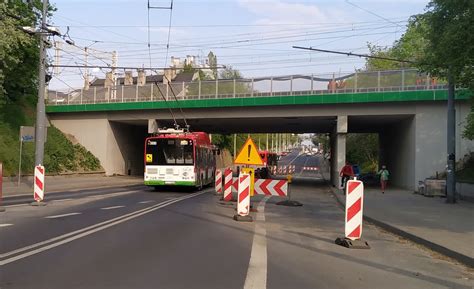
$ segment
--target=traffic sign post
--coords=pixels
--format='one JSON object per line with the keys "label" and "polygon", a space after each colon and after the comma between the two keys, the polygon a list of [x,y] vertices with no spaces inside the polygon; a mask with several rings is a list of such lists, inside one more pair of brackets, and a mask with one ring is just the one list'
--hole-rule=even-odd
{"label": "traffic sign post", "polygon": [[363,199],[364,187],[362,182],[358,180],[348,180],[346,187],[346,195],[345,218],[345,238],[337,238],[335,241],[336,244],[349,248],[358,249],[371,249],[367,242],[361,239],[362,233],[363,211]]}
{"label": "traffic sign post", "polygon": [[254,192],[255,176],[255,169],[250,167],[246,168],[242,168],[242,170],[241,171],[250,175],[250,196],[252,197],[254,196]]}

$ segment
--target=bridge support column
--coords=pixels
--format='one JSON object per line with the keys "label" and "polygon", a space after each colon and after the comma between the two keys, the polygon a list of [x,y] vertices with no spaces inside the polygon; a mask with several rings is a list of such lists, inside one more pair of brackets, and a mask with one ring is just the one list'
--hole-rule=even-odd
{"label": "bridge support column", "polygon": [[346,160],[346,140],[347,130],[348,116],[337,116],[337,123],[336,127],[334,131],[331,135],[331,181],[334,187],[341,187],[341,180],[339,176],[339,172],[345,164]]}
{"label": "bridge support column", "polygon": [[159,125],[156,119],[149,119],[148,122],[148,134],[151,134],[158,133]]}

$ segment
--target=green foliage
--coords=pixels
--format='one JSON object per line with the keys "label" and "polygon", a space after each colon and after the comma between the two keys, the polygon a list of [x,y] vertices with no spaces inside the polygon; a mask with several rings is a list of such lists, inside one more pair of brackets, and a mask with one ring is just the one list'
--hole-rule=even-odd
{"label": "green foliage", "polygon": [[[383,47],[379,47],[375,45],[368,44],[370,55],[411,61],[416,62],[420,61],[423,58],[427,44],[427,40],[425,37],[427,26],[425,21],[416,17],[411,17],[408,23],[406,32],[402,35],[400,39],[395,41],[391,48]],[[366,62],[366,70],[370,71],[381,70],[386,70],[407,68],[413,66],[413,64],[402,62],[369,58]]]}
{"label": "green foliage", "polygon": [[[420,63],[420,67],[434,75],[447,78],[449,70],[456,85],[464,87],[474,91],[474,36],[472,32],[472,27],[474,27],[474,1],[468,0],[433,0],[427,5],[428,11],[417,18],[427,23],[427,36],[428,44],[426,48],[424,57]],[[467,124],[464,130],[463,134],[467,139],[474,140],[474,102],[471,103],[471,111],[467,119]]]}
{"label": "green foliage", "polygon": [[327,134],[315,134],[311,139],[312,143],[316,146],[319,144],[321,144],[323,149],[326,151],[330,149],[330,142],[329,135]]}
{"label": "green foliage", "polygon": [[467,88],[474,89],[474,36],[472,32],[472,27],[474,27],[474,1],[468,0],[433,0],[428,4],[426,13],[417,16],[418,21],[426,24],[426,33],[427,45],[425,49],[423,58],[419,61],[420,67],[434,75],[441,77],[446,77],[449,69],[456,83],[461,85]]}
{"label": "green foliage", "polygon": [[0,5],[0,15],[1,19],[0,32],[0,106],[19,101],[26,101],[30,103],[35,103],[37,91],[37,87],[38,47],[38,38],[30,35],[19,29],[19,27],[26,26],[36,27],[39,18],[34,9],[35,7],[41,11],[42,4],[40,0],[31,1],[31,5],[18,0],[12,1],[3,1]]}
{"label": "green foliage", "polygon": [[[37,102],[37,86],[39,53],[38,48],[38,38],[22,31],[19,27],[26,26],[37,27],[40,18],[38,14],[42,9],[42,1],[37,0],[29,1],[12,0],[0,2],[0,135],[0,161],[4,164],[5,175],[16,175],[18,171],[20,142],[19,137],[19,126],[34,126],[35,112],[35,106]],[[57,173],[65,171],[86,170],[95,170],[100,168],[99,161],[89,152],[79,145],[74,146],[56,127],[49,127],[45,151],[44,164],[48,173]],[[21,170],[23,174],[33,172],[34,160],[34,143],[23,143]],[[54,7],[49,6],[49,12],[54,11]]]}
{"label": "green foliage", "polygon": [[352,164],[356,164],[360,166],[362,172],[372,172],[377,170],[378,166],[379,149],[379,145],[378,134],[366,133],[362,133],[358,134],[347,134],[346,153],[346,157],[348,161]]}
{"label": "green foliage", "polygon": [[86,171],[95,171],[100,169],[101,167],[100,162],[94,155],[79,144],[75,144],[74,146],[74,150],[75,158],[78,163],[79,167]]}
{"label": "green foliage", "polygon": [[466,123],[465,128],[463,132],[463,137],[469,140],[474,140],[474,99],[471,99],[471,110],[469,114],[466,119]]}
{"label": "green foliage", "polygon": [[221,149],[227,149],[230,151],[232,150],[233,142],[233,140],[232,135],[212,134],[212,141],[214,145]]}

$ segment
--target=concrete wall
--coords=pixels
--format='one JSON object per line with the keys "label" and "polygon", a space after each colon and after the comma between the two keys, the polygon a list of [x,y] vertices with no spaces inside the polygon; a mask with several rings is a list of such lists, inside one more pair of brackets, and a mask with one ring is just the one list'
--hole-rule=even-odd
{"label": "concrete wall", "polygon": [[385,164],[390,172],[390,183],[393,185],[405,188],[413,189],[415,182],[415,169],[416,165],[415,146],[415,117],[413,116],[404,120],[381,131],[379,135],[381,155],[380,165]]}
{"label": "concrete wall", "polygon": [[[434,105],[418,105],[416,109],[416,118],[415,122],[416,128],[416,144],[415,183],[428,177],[434,176],[437,171],[441,173],[445,171],[447,158],[447,111],[446,106]],[[462,159],[464,155],[474,151],[474,142],[462,138],[462,132],[464,128],[466,118],[470,110],[469,103],[459,104],[456,105],[456,161]]]}
{"label": "concrete wall", "polygon": [[76,114],[62,115],[60,119],[50,118],[51,123],[63,132],[72,135],[87,149],[99,159],[107,175],[111,175],[115,174],[124,175],[128,174],[130,169],[131,175],[139,175],[143,174],[143,150],[144,138],[147,134],[147,127],[129,125],[120,123],[109,122],[106,114],[97,114],[92,118]]}

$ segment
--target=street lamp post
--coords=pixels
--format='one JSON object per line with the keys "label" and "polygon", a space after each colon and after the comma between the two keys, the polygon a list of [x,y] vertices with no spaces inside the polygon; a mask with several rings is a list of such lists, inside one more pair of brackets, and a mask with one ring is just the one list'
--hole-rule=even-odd
{"label": "street lamp post", "polygon": [[448,94],[447,131],[447,170],[446,187],[447,203],[456,203],[455,189],[456,191],[455,174],[455,125],[455,114],[454,99],[455,89],[454,80],[451,71],[448,71]]}
{"label": "street lamp post", "polygon": [[45,132],[45,125],[46,121],[45,110],[45,78],[46,74],[45,59],[45,36],[47,12],[48,0],[43,0],[43,9],[42,14],[41,27],[39,35],[40,41],[39,69],[39,80],[38,97],[36,117],[35,136],[35,165],[42,165],[44,158]]}

